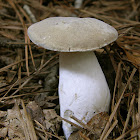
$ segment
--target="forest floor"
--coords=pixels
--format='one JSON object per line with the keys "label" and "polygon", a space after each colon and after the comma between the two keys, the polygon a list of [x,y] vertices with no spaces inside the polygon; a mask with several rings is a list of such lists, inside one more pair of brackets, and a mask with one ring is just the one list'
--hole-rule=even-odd
{"label": "forest floor", "polygon": [[57,139],[61,140],[65,139],[61,126],[63,118],[59,117],[59,99],[58,95],[59,65],[59,57],[57,52],[46,50],[41,47],[36,45],[31,42],[27,34],[27,30],[30,25],[34,23],[49,17],[56,17],[60,16],[65,17],[69,17],[73,16],[80,17],[90,17],[99,19],[111,25],[118,31],[119,35],[118,39],[111,44],[101,49],[96,50],[96,54],[100,63],[109,85],[111,93],[111,101],[109,113],[102,112],[93,117],[88,124],[84,124],[73,117],[83,128],[72,134],[69,139],[72,140],[94,140],[98,139],[103,140],[116,140],[127,139],[140,140],[140,1],[138,0],[84,0],[80,8],[75,8],[75,0],[0,0],[0,139],[5,140],[38,140]]}

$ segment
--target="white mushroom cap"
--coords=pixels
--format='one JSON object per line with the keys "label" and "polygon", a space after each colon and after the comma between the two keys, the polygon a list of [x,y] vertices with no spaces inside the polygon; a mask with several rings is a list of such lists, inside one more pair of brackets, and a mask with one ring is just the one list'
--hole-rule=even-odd
{"label": "white mushroom cap", "polygon": [[101,21],[94,18],[87,18],[67,17],[51,17],[36,23],[32,25],[28,28],[28,34],[31,40],[36,44],[50,50],[65,52],[70,52],[87,51],[91,51],[100,48],[109,44],[117,39],[118,35],[117,31],[111,26]]}

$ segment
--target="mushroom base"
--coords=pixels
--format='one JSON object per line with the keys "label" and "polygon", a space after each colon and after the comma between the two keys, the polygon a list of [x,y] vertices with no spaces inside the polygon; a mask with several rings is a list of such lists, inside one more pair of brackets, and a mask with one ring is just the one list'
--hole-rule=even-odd
{"label": "mushroom base", "polygon": [[[83,122],[86,123],[95,115],[101,112],[104,112],[109,110],[110,98],[110,92],[104,75],[96,57],[94,53],[94,52],[69,52],[67,53],[60,53],[60,57],[59,82],[59,91],[60,111],[61,117],[71,121],[72,122],[77,123],[72,119],[69,117],[72,115],[74,116]],[[63,122],[63,130],[67,140],[73,131],[75,131],[75,127],[71,126],[72,125],[64,121]]]}

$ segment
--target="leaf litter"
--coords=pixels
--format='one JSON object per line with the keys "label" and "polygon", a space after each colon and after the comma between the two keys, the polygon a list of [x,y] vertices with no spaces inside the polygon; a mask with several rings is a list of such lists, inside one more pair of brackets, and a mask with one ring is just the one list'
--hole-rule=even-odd
{"label": "leaf litter", "polygon": [[[98,1],[84,0],[80,8],[75,8],[74,6],[75,0],[61,1],[54,0],[50,1],[36,0],[0,0],[0,80],[0,139],[22,139],[33,140],[40,139],[44,140],[49,139],[65,139],[62,131],[61,124],[62,120],[67,121],[79,129],[79,130],[71,135],[69,139],[97,140],[95,139],[105,140],[114,139],[118,140],[123,139],[129,139],[140,140],[140,21],[140,2],[137,0],[125,0],[121,1],[115,0],[102,0]],[[58,73],[58,55],[56,52],[45,50],[39,46],[34,45],[29,39],[27,35],[27,28],[33,23],[53,16],[66,16],[89,17],[97,18],[106,22],[116,28],[119,34],[119,38],[114,43],[96,51],[97,56],[104,72],[110,88],[112,97],[110,110],[109,113],[103,112],[93,117],[87,124],[83,124],[81,120],[79,120],[73,116],[72,117],[79,125],[70,122],[59,116],[59,103],[57,90],[59,76]]]}

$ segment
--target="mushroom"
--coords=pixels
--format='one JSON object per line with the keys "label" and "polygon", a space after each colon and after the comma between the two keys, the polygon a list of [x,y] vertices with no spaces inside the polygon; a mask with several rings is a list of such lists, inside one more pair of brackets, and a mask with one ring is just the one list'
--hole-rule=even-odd
{"label": "mushroom", "polygon": [[[28,29],[28,34],[31,40],[36,44],[50,50],[58,51],[60,52],[59,61],[59,90],[60,112],[60,116],[72,122],[77,123],[71,118],[71,114],[86,124],[94,115],[101,112],[105,112],[109,110],[110,100],[110,92],[104,75],[96,57],[93,51],[99,48],[103,47],[116,40],[118,36],[117,31],[111,26],[101,21],[94,18],[88,18],[66,17],[52,17],[41,21],[32,25]],[[68,123],[63,120],[63,129],[66,139],[67,139],[74,130],[75,132],[75,128]]]}

